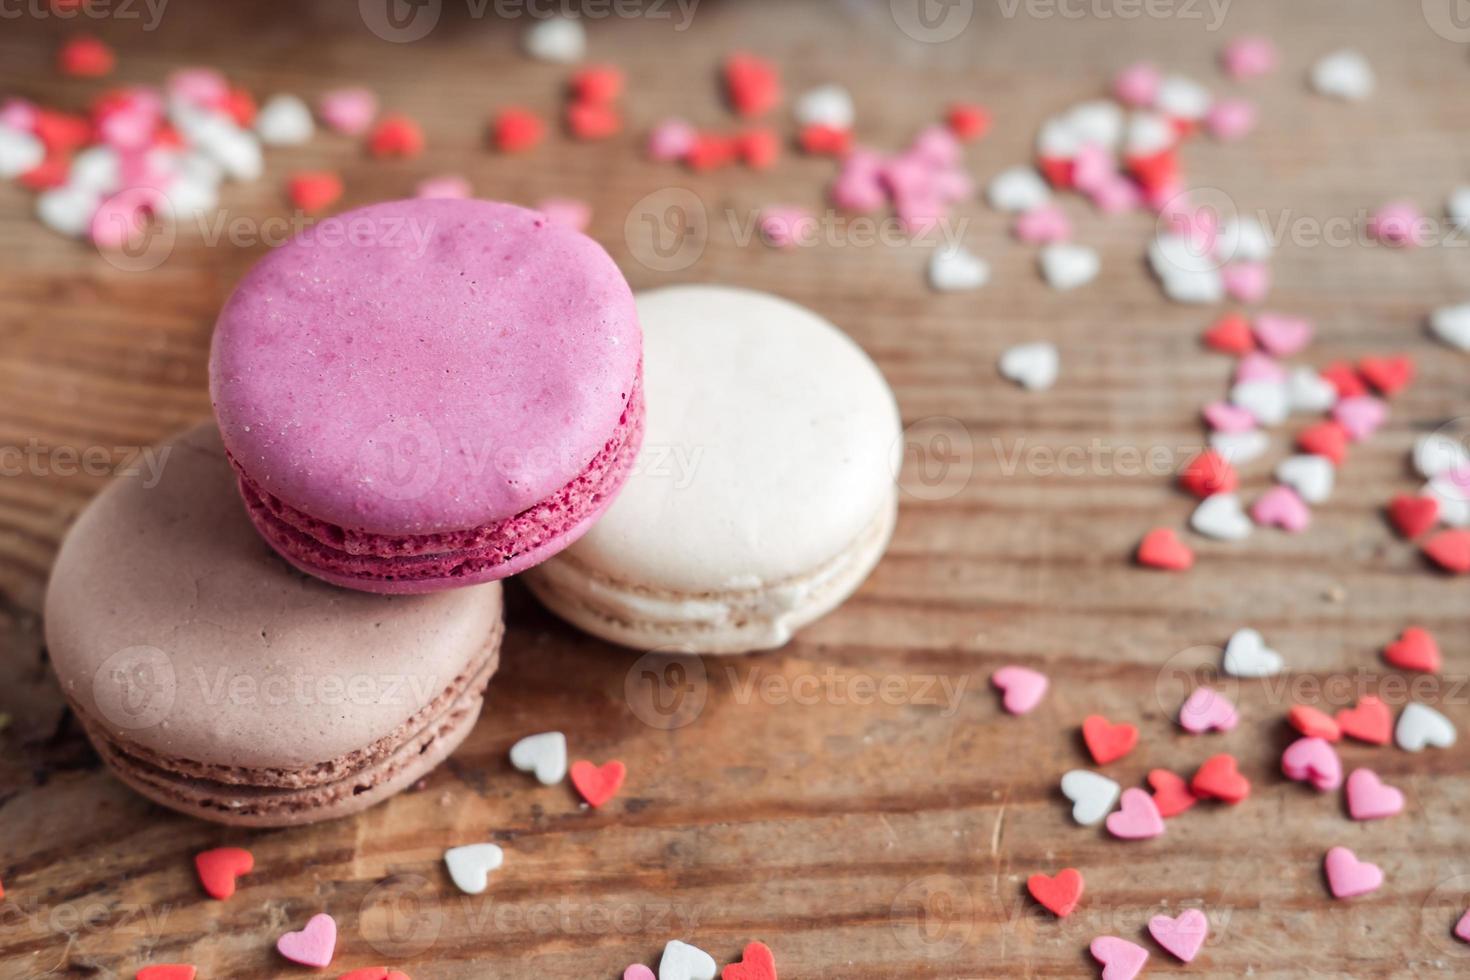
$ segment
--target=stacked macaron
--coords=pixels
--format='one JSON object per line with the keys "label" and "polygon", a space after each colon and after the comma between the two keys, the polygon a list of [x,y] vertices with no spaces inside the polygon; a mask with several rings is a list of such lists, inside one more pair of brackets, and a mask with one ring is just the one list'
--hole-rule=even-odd
{"label": "stacked macaron", "polygon": [[239,285],[218,318],[209,372],[216,419],[160,447],[165,469],[157,487],[123,479],[104,491],[75,523],[58,556],[46,604],[48,646],[62,687],[98,751],[124,782],[164,805],[220,822],[272,827],[346,815],[394,794],[439,764],[471,730],[498,660],[502,618],[499,579],[534,568],[528,584],[547,606],[584,630],[622,645],[726,653],[774,647],[851,595],[879,560],[893,529],[900,417],[877,367],[843,333],[811,312],[765,294],[718,287],[680,287],[634,297],[610,257],[591,240],[525,209],[487,202],[425,200],[378,205],[325,220],[264,258]]}

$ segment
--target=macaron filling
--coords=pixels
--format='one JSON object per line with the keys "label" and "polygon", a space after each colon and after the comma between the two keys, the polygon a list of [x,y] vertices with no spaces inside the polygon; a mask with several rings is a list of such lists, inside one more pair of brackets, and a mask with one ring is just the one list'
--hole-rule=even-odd
{"label": "macaron filling", "polygon": [[329,578],[406,583],[454,580],[478,581],[488,575],[511,574],[535,561],[541,550],[553,545],[559,548],[579,536],[610,503],[636,461],[644,430],[644,407],[640,369],[612,436],[579,474],[554,493],[511,517],[455,532],[392,535],[351,528],[319,520],[266,491],[231,457],[250,519],[269,544],[303,570]]}

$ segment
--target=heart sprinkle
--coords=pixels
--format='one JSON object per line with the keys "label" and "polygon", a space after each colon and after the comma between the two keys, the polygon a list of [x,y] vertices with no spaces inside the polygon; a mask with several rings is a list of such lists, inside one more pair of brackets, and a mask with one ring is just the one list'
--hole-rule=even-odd
{"label": "heart sprinkle", "polygon": [[1223,663],[1223,671],[1230,676],[1245,678],[1259,678],[1273,676],[1281,672],[1285,664],[1280,654],[1266,646],[1262,635],[1254,629],[1243,628],[1232,635],[1226,645]]}
{"label": "heart sprinkle", "polygon": [[1172,528],[1156,528],[1147,533],[1137,548],[1136,560],[1144,566],[1173,571],[1185,571],[1193,566],[1195,557],[1193,552],[1179,540]]}
{"label": "heart sprinkle", "polygon": [[1342,731],[1336,721],[1317,708],[1305,705],[1292,706],[1287,716],[1289,724],[1301,734],[1307,737],[1321,739],[1328,742],[1338,742],[1342,737]]}
{"label": "heart sprinkle", "polygon": [[1040,904],[1060,918],[1064,918],[1074,911],[1081,899],[1085,885],[1083,877],[1080,872],[1073,868],[1065,868],[1052,877],[1039,873],[1029,876],[1027,880],[1027,888],[1032,897]]}
{"label": "heart sprinkle", "polygon": [[1260,526],[1275,526],[1292,533],[1301,532],[1311,523],[1311,512],[1297,491],[1291,487],[1283,484],[1275,486],[1256,499],[1250,510],[1251,517]]}
{"label": "heart sprinkle", "polygon": [[1165,829],[1163,818],[1152,797],[1144,789],[1130,788],[1123,791],[1121,798],[1121,809],[1109,815],[1106,820],[1106,827],[1113,836],[1127,840],[1149,839],[1161,835]]}
{"label": "heart sprinkle", "polygon": [[1324,867],[1330,891],[1335,898],[1344,899],[1367,894],[1379,888],[1383,882],[1383,873],[1377,865],[1359,860],[1351,849],[1336,845],[1328,851],[1324,860]]}
{"label": "heart sprinkle", "polygon": [[1429,538],[1421,546],[1424,554],[1442,569],[1453,574],[1464,574],[1470,571],[1470,531],[1457,529],[1443,531]]}
{"label": "heart sprinkle", "polygon": [[529,735],[516,742],[510,750],[509,757],[512,765],[520,771],[533,773],[538,781],[545,785],[553,785],[562,781],[565,777],[567,769],[567,750],[565,734],[557,731]]}
{"label": "heart sprinkle", "polygon": [[1135,748],[1139,737],[1138,729],[1133,724],[1123,723],[1113,724],[1101,715],[1090,715],[1082,723],[1083,740],[1097,765],[1105,765],[1123,758]]}
{"label": "heart sprinkle", "polygon": [[1209,449],[1195,456],[1186,464],[1179,477],[1180,486],[1196,497],[1203,498],[1220,493],[1232,493],[1237,487],[1239,482],[1237,473],[1228,461],[1217,451]]}
{"label": "heart sprinkle", "polygon": [[135,980],[195,980],[198,971],[195,966],[187,964],[160,964],[144,967],[135,974]]}
{"label": "heart sprinkle", "polygon": [[623,974],[623,980],[657,980],[653,971],[643,964],[633,964],[626,968]]}
{"label": "heart sprinkle", "polygon": [[488,886],[489,874],[500,868],[503,862],[503,850],[493,843],[479,843],[446,849],[443,856],[452,881],[464,893],[474,895],[482,894]]}
{"label": "heart sprinkle", "polygon": [[385,967],[378,966],[357,969],[341,975],[337,980],[411,980],[408,976],[402,972]]}
{"label": "heart sprinkle", "polygon": [[1399,639],[1387,646],[1384,651],[1384,659],[1391,665],[1400,669],[1428,673],[1438,673],[1442,664],[1440,649],[1433,635],[1421,627],[1411,626],[1404,629]]}
{"label": "heart sprinkle", "polygon": [[773,953],[763,942],[753,941],[744,946],[741,963],[727,965],[721,973],[721,980],[778,980]]}
{"label": "heart sprinkle", "polygon": [[1239,720],[1236,708],[1227,698],[1210,688],[1202,687],[1195,689],[1186,700],[1180,710],[1178,718],[1181,727],[1194,734],[1201,734],[1210,731],[1228,732],[1235,728]]}
{"label": "heart sprinkle", "polygon": [[622,785],[626,775],[626,767],[621,761],[615,760],[606,763],[600,767],[586,760],[579,760],[571,766],[570,774],[573,785],[588,804],[595,808],[600,807],[614,797]]}
{"label": "heart sprinkle", "polygon": [[284,933],[277,941],[276,948],[281,955],[288,960],[305,966],[324,968],[330,964],[334,953],[337,936],[337,927],[334,919],[326,913],[318,913],[309,920],[301,931]]}
{"label": "heart sprinkle", "polygon": [[1012,665],[998,669],[990,676],[991,684],[1003,692],[1002,702],[1005,710],[1014,715],[1024,715],[1033,710],[1040,702],[1046,693],[1049,683],[1047,675],[1024,667]]}
{"label": "heart sprinkle", "polygon": [[252,872],[254,865],[253,855],[243,848],[226,847],[201,852],[195,856],[196,871],[206,893],[217,900],[226,900],[236,892],[236,877]]}
{"label": "heart sprinkle", "polygon": [[1091,954],[1103,967],[1102,980],[1133,980],[1141,971],[1149,956],[1148,952],[1136,944],[1114,936],[1103,936],[1093,939],[1089,948]]}
{"label": "heart sprinkle", "polygon": [[1284,752],[1281,759],[1281,767],[1284,774],[1293,781],[1308,782],[1319,791],[1325,792],[1337,789],[1342,784],[1342,770],[1340,760],[1329,742],[1319,738],[1305,737],[1294,741]]}
{"label": "heart sprinkle", "polygon": [[678,940],[670,940],[665,947],[660,960],[658,980],[714,980],[717,970],[716,964],[712,957],[700,948]]}
{"label": "heart sprinkle", "polygon": [[1103,820],[1118,800],[1121,790],[1118,783],[1100,774],[1087,770],[1073,770],[1063,775],[1060,786],[1063,795],[1073,802],[1072,815],[1074,821],[1083,826],[1093,825]]}
{"label": "heart sprinkle", "polygon": [[1349,813],[1352,818],[1360,821],[1386,818],[1400,813],[1405,805],[1402,791],[1383,783],[1374,771],[1364,768],[1352,770],[1346,781],[1345,794]]}
{"label": "heart sprinkle", "polygon": [[1160,914],[1151,918],[1148,927],[1150,935],[1163,949],[1184,963],[1190,963],[1198,953],[1208,934],[1208,919],[1199,909],[1186,909],[1175,918]]}
{"label": "heart sprinkle", "polygon": [[1055,346],[1045,342],[1036,342],[1012,347],[1003,352],[998,365],[1001,375],[1029,390],[1046,390],[1053,386],[1059,373],[1059,356]]}
{"label": "heart sprinkle", "polygon": [[1184,779],[1171,771],[1163,769],[1155,769],[1149,771],[1147,779],[1150,786],[1153,790],[1153,800],[1161,816],[1167,819],[1184,812],[1193,806],[1198,800]]}
{"label": "heart sprinkle", "polygon": [[1342,709],[1336,713],[1335,720],[1344,735],[1369,744],[1386,745],[1391,740],[1392,726],[1392,715],[1386,705],[1374,695],[1364,695],[1355,707]]}
{"label": "heart sprinkle", "polygon": [[1392,499],[1387,509],[1388,518],[1397,531],[1404,537],[1412,540],[1431,528],[1438,520],[1439,506],[1435,497],[1400,494]]}
{"label": "heart sprinkle", "polygon": [[1208,759],[1196,772],[1190,782],[1190,790],[1198,797],[1219,800],[1231,804],[1237,804],[1249,796],[1251,785],[1248,779],[1239,773],[1235,758],[1229,754],[1219,754]]}
{"label": "heart sprinkle", "polygon": [[1417,702],[1410,702],[1402,711],[1394,730],[1395,741],[1402,750],[1416,753],[1427,747],[1448,748],[1455,744],[1457,737],[1456,729],[1448,718],[1435,709]]}
{"label": "heart sprinkle", "polygon": [[1255,526],[1244,510],[1239,497],[1234,494],[1221,493],[1210,496],[1200,502],[1190,516],[1190,527],[1199,534],[1219,540],[1232,541],[1242,540],[1250,536]]}

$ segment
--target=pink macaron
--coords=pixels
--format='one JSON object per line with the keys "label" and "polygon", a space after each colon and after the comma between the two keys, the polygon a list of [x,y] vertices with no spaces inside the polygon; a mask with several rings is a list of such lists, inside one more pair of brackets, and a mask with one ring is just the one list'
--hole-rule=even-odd
{"label": "pink macaron", "polygon": [[642,438],[641,333],[630,288],[609,255],[591,239],[527,209],[484,201],[420,199],[375,205],[323,220],[265,257],[243,278],[219,316],[211,351],[210,378],[213,407],[251,519],[271,547],[302,570],[338,585],[375,592],[418,593],[500,579],[541,562],[574,542],[609,505],[630,471]]}

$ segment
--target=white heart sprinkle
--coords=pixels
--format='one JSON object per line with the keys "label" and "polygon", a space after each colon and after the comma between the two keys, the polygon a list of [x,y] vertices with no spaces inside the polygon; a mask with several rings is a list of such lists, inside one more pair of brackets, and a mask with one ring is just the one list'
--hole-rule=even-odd
{"label": "white heart sprinkle", "polygon": [[1177,142],[1177,132],[1168,119],[1158,113],[1141,111],[1132,114],[1128,121],[1125,138],[1125,151],[1128,155],[1138,157],[1148,157],[1166,150]]}
{"label": "white heart sprinkle", "polygon": [[1260,429],[1243,432],[1214,432],[1209,437],[1210,446],[1234,466],[1240,466],[1250,462],[1264,454],[1270,447],[1269,435]]}
{"label": "white heart sprinkle", "polygon": [[1431,332],[1441,341],[1462,351],[1470,351],[1470,303],[1453,306],[1442,307],[1431,313],[1430,322]]}
{"label": "white heart sprinkle", "polygon": [[1447,201],[1446,210],[1453,223],[1458,227],[1462,227],[1470,223],[1470,186],[1461,186],[1455,187]]}
{"label": "white heart sprinkle", "polygon": [[503,860],[503,851],[498,845],[487,843],[482,843],[450,848],[444,852],[444,859],[452,880],[461,891],[474,895],[483,893],[488,886],[489,874],[501,867]]}
{"label": "white heart sprinkle", "polygon": [[1218,277],[1219,262],[1212,250],[1204,248],[1204,242],[1189,235],[1178,233],[1163,233],[1155,236],[1148,249],[1149,266],[1160,279],[1166,281],[1175,276],[1213,272]]}
{"label": "white heart sprinkle", "polygon": [[1307,367],[1300,366],[1293,369],[1289,375],[1287,383],[1290,408],[1295,412],[1318,414],[1328,411],[1338,401],[1338,392],[1334,385],[1315,370]]}
{"label": "white heart sprinkle", "polygon": [[260,109],[255,120],[255,130],[264,144],[272,146],[300,145],[309,141],[315,133],[315,127],[310,109],[305,102],[296,96],[288,94],[277,94],[269,99]]}
{"label": "white heart sprinkle", "polygon": [[253,133],[242,129],[231,119],[219,113],[185,109],[173,115],[185,120],[185,128],[181,130],[209,159],[218,165],[226,176],[237,181],[255,181],[262,175],[264,164],[261,144]]}
{"label": "white heart sprinkle", "polygon": [[1178,272],[1166,277],[1161,277],[1162,286],[1167,297],[1176,303],[1195,305],[1213,305],[1222,301],[1225,294],[1224,281],[1218,269]]}
{"label": "white heart sprinkle", "polygon": [[45,147],[41,140],[31,133],[0,123],[0,179],[11,179],[26,173],[41,164],[45,158]]}
{"label": "white heart sprinkle", "polygon": [[1262,635],[1254,629],[1244,628],[1232,635],[1225,649],[1223,668],[1228,675],[1243,678],[1259,678],[1273,676],[1281,672],[1284,666],[1284,661],[1280,654],[1266,646]]}
{"label": "white heart sprinkle", "polygon": [[980,288],[990,280],[989,264],[958,245],[946,245],[935,250],[928,265],[928,280],[933,289],[943,292],[967,291]]}
{"label": "white heart sprinkle", "polygon": [[1285,383],[1263,379],[1236,383],[1230,390],[1229,397],[1231,403],[1250,412],[1262,426],[1280,425],[1287,417],[1291,406],[1289,392]]}
{"label": "white heart sprinkle", "polygon": [[799,125],[817,125],[846,130],[853,126],[855,115],[853,100],[848,90],[838,84],[826,84],[806,91],[795,102],[794,115]]}
{"label": "white heart sprinkle", "polygon": [[1455,744],[1457,737],[1455,726],[1439,711],[1417,702],[1409,702],[1402,711],[1395,728],[1395,741],[1401,749],[1411,752],[1419,752],[1427,746],[1447,748]]}
{"label": "white heart sprinkle", "polygon": [[1335,482],[1335,468],[1328,458],[1313,454],[1299,454],[1286,458],[1279,463],[1275,471],[1276,479],[1283,484],[1292,487],[1305,502],[1318,505],[1330,498]]}
{"label": "white heart sprinkle", "polygon": [[1205,498],[1196,508],[1190,518],[1190,526],[1198,533],[1218,540],[1237,541],[1249,537],[1254,528],[1254,524],[1244,511],[1239,497],[1235,494],[1219,493]]}
{"label": "white heart sprinkle", "polygon": [[44,191],[36,198],[36,214],[41,223],[52,230],[69,237],[80,238],[88,234],[93,216],[101,202],[100,194],[85,188],[69,185]]}
{"label": "white heart sprinkle", "polygon": [[1098,275],[1100,268],[1100,257],[1096,251],[1086,246],[1069,243],[1057,243],[1046,246],[1041,250],[1039,258],[1043,275],[1052,287],[1061,291],[1071,290],[1091,282]]}
{"label": "white heart sprinkle", "polygon": [[1214,255],[1221,261],[1263,262],[1269,259],[1274,249],[1268,233],[1256,219],[1248,217],[1234,217],[1223,222],[1216,238]]}
{"label": "white heart sprinkle", "polygon": [[586,32],[580,21],[574,18],[556,16],[534,22],[523,34],[522,47],[526,54],[539,60],[564,64],[580,61],[584,57],[586,48]]}
{"label": "white heart sprinkle", "polygon": [[1093,100],[1073,106],[1066,114],[1067,124],[1082,143],[1110,150],[1115,149],[1121,141],[1124,128],[1124,113],[1118,103],[1108,100]]}
{"label": "white heart sprinkle", "polygon": [[1059,372],[1059,355],[1055,346],[1045,341],[1013,346],[1002,353],[999,363],[999,370],[1002,376],[1030,390],[1047,390],[1054,384]]}
{"label": "white heart sprinkle", "polygon": [[1438,505],[1438,519],[1451,527],[1464,527],[1470,524],[1470,496],[1465,487],[1450,478],[1450,474],[1442,474],[1431,479],[1421,488],[1419,496],[1434,498]]}
{"label": "white heart sprinkle", "polygon": [[1374,91],[1375,81],[1371,66],[1359,52],[1345,49],[1323,57],[1311,69],[1311,83],[1318,93],[1331,97],[1357,101],[1367,99]]}
{"label": "white heart sprinkle", "polygon": [[710,955],[697,947],[678,940],[671,940],[666,944],[659,963],[658,980],[713,980],[717,970],[716,963]]}
{"label": "white heart sprinkle", "polygon": [[1083,140],[1068,118],[1058,116],[1045,120],[1039,129],[1036,141],[1037,156],[1044,158],[1068,160],[1075,156],[1083,144]]}
{"label": "white heart sprinkle", "polygon": [[1156,96],[1155,108],[1171,117],[1187,120],[1200,120],[1208,112],[1213,100],[1208,90],[1202,85],[1187,77],[1179,75],[1170,75],[1161,80]]}
{"label": "white heart sprinkle", "polygon": [[1049,202],[1051,197],[1050,189],[1033,167],[1019,166],[1002,172],[992,179],[987,190],[987,198],[992,207],[1008,213],[1021,213],[1033,210]]}
{"label": "white heart sprinkle", "polygon": [[1061,792],[1073,803],[1072,816],[1075,822],[1084,826],[1096,825],[1110,812],[1121,794],[1121,788],[1117,782],[1098,773],[1088,770],[1079,769],[1067,772],[1061,779]]}
{"label": "white heart sprinkle", "polygon": [[117,189],[120,183],[120,160],[115,150],[106,146],[94,146],[80,152],[73,160],[68,175],[68,185],[106,195]]}
{"label": "white heart sprinkle", "polygon": [[515,743],[510,750],[509,757],[512,764],[517,770],[534,773],[539,782],[545,785],[553,785],[562,781],[567,772],[567,745],[565,735],[558,730],[525,737]]}
{"label": "white heart sprinkle", "polygon": [[1416,440],[1413,452],[1413,460],[1416,471],[1427,480],[1470,463],[1470,453],[1461,441],[1442,432],[1435,432],[1420,437]]}

